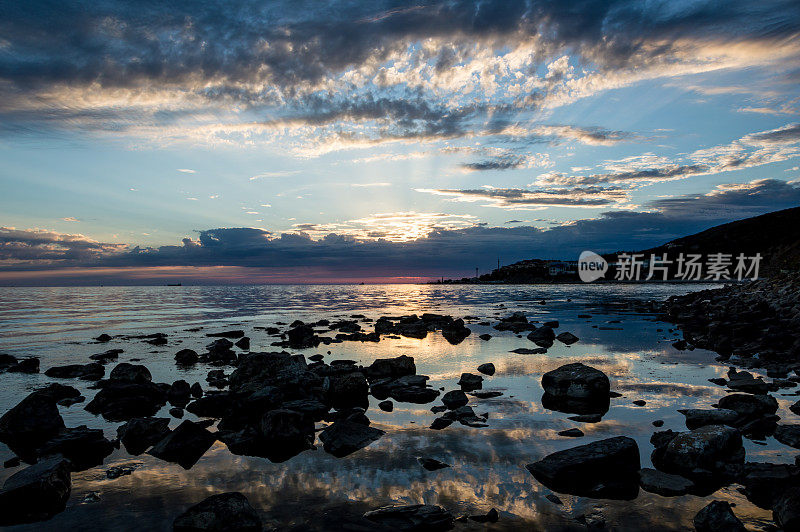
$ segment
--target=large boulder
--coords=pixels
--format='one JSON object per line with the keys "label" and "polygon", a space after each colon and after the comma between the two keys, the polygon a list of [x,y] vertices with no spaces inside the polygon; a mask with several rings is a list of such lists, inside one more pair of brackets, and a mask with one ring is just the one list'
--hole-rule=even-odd
{"label": "large boulder", "polygon": [[261,532],[263,526],[258,513],[254,510],[245,496],[238,492],[229,492],[212,496],[193,506],[175,519],[173,523],[174,532],[229,531]]}
{"label": "large boulder", "polygon": [[441,331],[442,335],[450,344],[455,345],[459,344],[471,334],[471,330],[465,326],[463,319],[458,319],[442,326]]}
{"label": "large boulder", "polygon": [[34,391],[0,418],[0,440],[16,451],[16,448],[20,448],[25,452],[39,446],[60,432],[65,426],[56,404],[57,399],[62,398],[60,393],[50,393],[46,391]]}
{"label": "large boulder", "polygon": [[698,484],[719,484],[736,478],[742,473],[745,453],[740,432],[734,428],[718,425],[709,425],[687,432],[678,434],[663,448],[663,452],[653,452],[653,463],[659,470],[684,476]]}
{"label": "large boulder", "polygon": [[64,510],[71,491],[71,485],[70,462],[60,457],[54,457],[41,461],[16,473],[7,479],[0,493],[0,525],[4,526],[41,521],[49,519],[58,513]]}
{"label": "large boulder", "polygon": [[365,368],[365,373],[370,379],[385,378],[391,377],[395,378],[407,375],[413,375],[417,372],[413,357],[402,355],[394,358],[377,359],[369,366]]}
{"label": "large boulder", "polygon": [[567,397],[573,399],[582,399],[607,398],[610,390],[609,378],[601,371],[581,363],[572,363],[560,367],[544,374],[541,382],[545,392],[555,397]]}
{"label": "large boulder", "polygon": [[170,420],[169,418],[133,418],[117,429],[117,434],[128,453],[132,455],[139,455],[146,451],[149,447],[160,441],[169,434],[170,430],[168,427]]}
{"label": "large boulder", "polygon": [[718,402],[718,408],[736,411],[742,418],[757,418],[774,414],[778,408],[778,404],[776,399],[770,395],[733,394],[722,397]]}
{"label": "large boulder", "polygon": [[368,401],[369,385],[364,374],[358,371],[337,375],[333,375],[327,376],[323,382],[323,389],[329,402],[336,408],[355,406],[360,406],[364,407],[368,406]]}
{"label": "large boulder", "polygon": [[195,350],[189,349],[182,349],[176,353],[174,357],[176,364],[185,366],[195,364],[199,360],[199,356]]}
{"label": "large boulder", "polygon": [[344,457],[358,450],[367,446],[378,439],[386,433],[384,431],[359,423],[347,420],[343,420],[336,422],[329,426],[320,433],[319,437],[323,444],[325,451],[337,457]]}
{"label": "large boulder", "polygon": [[744,473],[737,481],[744,486],[744,493],[748,500],[760,507],[766,509],[771,509],[779,496],[791,488],[800,486],[800,467],[793,464],[780,464],[753,462],[746,462],[744,468]]}
{"label": "large boulder", "polygon": [[166,404],[168,385],[158,385],[151,382],[131,382],[127,380],[115,380],[104,381],[102,389],[96,394],[93,400],[86,405],[85,409],[91,413],[102,416],[109,421],[124,421],[136,417],[148,417],[156,414],[160,408]]}
{"label": "large boulder", "polygon": [[526,466],[530,473],[540,482],[553,491],[587,497],[631,500],[637,496],[639,489],[639,476],[640,462],[639,449],[635,440],[624,436],[618,436],[556,452],[547,456],[541,460]]}
{"label": "large boulder", "polygon": [[448,511],[439,506],[415,504],[413,505],[391,506],[382,507],[365,513],[364,518],[376,523],[388,530],[426,532],[446,531],[452,529],[454,525],[454,518]]}
{"label": "large boulder", "polygon": [[581,363],[572,363],[560,367],[544,374],[542,378],[542,386],[545,392],[542,397],[542,403],[545,408],[566,413],[585,415],[592,414],[605,414],[609,408],[609,395],[610,385],[608,377],[601,371]]}
{"label": "large boulder", "polygon": [[179,426],[151,448],[148,454],[169,462],[173,462],[188,470],[201,458],[217,439],[215,435],[207,430],[202,426],[189,420],[185,420]]}
{"label": "large boulder", "polygon": [[692,521],[697,532],[745,532],[745,528],[741,521],[734,514],[729,503],[725,501],[719,501],[715,500],[698,512]]}
{"label": "large boulder", "polygon": [[109,380],[133,383],[147,383],[152,381],[152,377],[147,367],[143,365],[138,365],[124,362],[117,365],[111,372],[109,376]]}
{"label": "large boulder", "polygon": [[467,396],[463,391],[459,390],[453,390],[448,392],[442,397],[442,401],[445,406],[450,410],[454,410],[458,408],[467,404],[469,400]]}

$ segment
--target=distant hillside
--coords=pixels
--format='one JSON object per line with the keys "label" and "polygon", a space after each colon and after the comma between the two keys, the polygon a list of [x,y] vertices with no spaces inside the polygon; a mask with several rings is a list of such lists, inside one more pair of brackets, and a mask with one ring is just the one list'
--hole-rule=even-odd
{"label": "distant hillside", "polygon": [[[783,270],[800,271],[800,207],[795,207],[717,226],[701,232],[673,240],[657,247],[644,250],[626,252],[643,254],[646,259],[652,254],[660,256],[666,253],[668,260],[675,260],[680,253],[708,255],[718,253],[731,254],[734,258],[741,253],[748,257],[760,253],[762,257],[760,271],[761,277]],[[530,259],[504,266],[478,278],[467,278],[445,282],[464,283],[538,283],[576,281],[578,276],[570,269],[570,263],[540,259]],[[609,264],[615,261],[619,252],[603,254]],[[614,275],[606,275],[607,280]]]}
{"label": "distant hillside", "polygon": [[800,207],[795,207],[717,226],[693,235],[680,238],[654,248],[638,252],[647,255],[668,253],[669,257],[676,256],[680,253],[727,253],[735,256],[742,252],[749,257],[761,252],[763,269],[771,271],[786,269],[793,270],[800,268]]}

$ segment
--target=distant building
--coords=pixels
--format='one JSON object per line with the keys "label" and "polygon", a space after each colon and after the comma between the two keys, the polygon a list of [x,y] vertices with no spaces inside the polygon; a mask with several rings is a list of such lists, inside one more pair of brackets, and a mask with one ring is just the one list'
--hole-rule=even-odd
{"label": "distant building", "polygon": [[577,273],[578,263],[577,261],[555,261],[548,264],[548,274],[551,276],[567,275],[568,274]]}

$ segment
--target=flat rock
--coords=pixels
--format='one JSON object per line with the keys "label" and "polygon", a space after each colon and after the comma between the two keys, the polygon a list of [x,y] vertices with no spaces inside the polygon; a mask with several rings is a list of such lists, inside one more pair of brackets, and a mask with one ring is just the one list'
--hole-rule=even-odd
{"label": "flat rock", "polygon": [[135,383],[146,383],[152,381],[152,377],[147,367],[143,365],[138,365],[124,362],[117,365],[111,372],[109,376],[109,380]]}
{"label": "flat rock", "polygon": [[542,378],[542,385],[546,393],[556,397],[563,397],[573,399],[589,399],[603,397],[608,398],[610,387],[608,377],[601,371],[581,363],[572,363],[560,367],[544,374]]}
{"label": "flat rock", "polygon": [[384,431],[355,422],[345,420],[338,421],[329,426],[319,434],[319,438],[322,442],[325,451],[339,458],[350,454],[371,444],[385,434]]}
{"label": "flat rock", "polygon": [[755,418],[773,414],[778,410],[778,404],[775,398],[770,395],[755,395],[738,393],[722,397],[718,402],[718,408],[736,411],[740,416],[744,417]]}
{"label": "flat rock", "polygon": [[779,442],[797,449],[800,449],[800,425],[792,424],[782,424],[777,426],[774,433],[774,437]]}
{"label": "flat rock", "polygon": [[567,437],[583,437],[584,435],[583,431],[577,428],[571,428],[573,429],[569,429],[562,431],[558,432],[559,437],[560,436]]}
{"label": "flat rock", "polygon": [[420,457],[418,460],[421,466],[425,469],[429,471],[433,471],[445,468],[449,468],[450,465],[435,459],[429,458],[424,458]]}
{"label": "flat rock", "polygon": [[540,482],[553,491],[587,497],[631,500],[638,495],[638,474],[640,467],[639,449],[634,439],[623,436],[619,436],[602,440],[552,453],[539,461],[526,466],[530,473]]}
{"label": "flat rock", "polygon": [[563,343],[567,345],[571,345],[579,341],[579,338],[573,334],[568,332],[562,332],[556,336],[556,339]]}
{"label": "flat rock", "polygon": [[105,458],[113,452],[114,444],[104,437],[103,429],[89,429],[86,425],[73,428],[66,428],[38,449],[37,453],[41,456],[60,455],[69,460],[72,464],[71,471],[81,471],[102,464]]}
{"label": "flat rock", "polygon": [[477,369],[480,373],[491,376],[495,374],[496,370],[496,369],[493,363],[485,363],[478,366]]}
{"label": "flat rock", "polygon": [[678,412],[684,415],[687,428],[691,430],[709,425],[731,425],[736,422],[739,417],[739,413],[733,410],[723,409],[679,409]]}
{"label": "flat rock", "polygon": [[773,516],[775,523],[785,531],[789,531],[800,530],[800,487],[796,486],[788,489],[778,497],[773,507]]}
{"label": "flat rock", "polygon": [[681,476],[662,472],[651,468],[644,468],[639,471],[639,481],[640,487],[646,491],[664,496],[679,496],[687,493],[695,486],[692,481]]}

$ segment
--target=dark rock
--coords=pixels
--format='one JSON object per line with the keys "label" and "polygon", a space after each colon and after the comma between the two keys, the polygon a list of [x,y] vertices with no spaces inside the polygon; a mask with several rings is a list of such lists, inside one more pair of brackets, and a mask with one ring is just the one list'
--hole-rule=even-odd
{"label": "dark rock", "polygon": [[646,401],[642,400],[635,400],[631,402],[636,406],[644,406],[646,405]]}
{"label": "dark rock", "polygon": [[203,396],[203,390],[201,385],[197,382],[195,382],[190,388],[190,392],[193,398],[199,398]]}
{"label": "dark rock", "polygon": [[301,325],[291,329],[287,332],[288,342],[288,346],[295,349],[301,349],[315,347],[319,345],[320,339],[314,332],[313,327],[306,325]]}
{"label": "dark rock", "polygon": [[580,429],[576,428],[571,428],[573,429],[570,429],[558,432],[558,435],[566,437],[580,437],[584,436],[584,434]]}
{"label": "dark rock", "polygon": [[395,358],[381,359],[377,359],[369,366],[365,369],[365,373],[370,379],[387,378],[391,377],[394,378],[416,374],[416,368],[413,357],[402,355]]}
{"label": "dark rock", "polygon": [[158,458],[170,462],[178,463],[183,468],[188,470],[199,460],[217,439],[215,435],[192,421],[184,420],[179,426],[151,448],[147,453]]}
{"label": "dark rock", "polygon": [[119,380],[109,380],[86,406],[86,410],[94,414],[101,414],[107,421],[124,421],[136,417],[146,417],[154,415],[167,402],[166,385],[159,385],[149,382],[130,382]]}
{"label": "dark rock", "polygon": [[693,482],[681,476],[671,474],[648,468],[644,468],[639,471],[639,481],[640,487],[646,491],[668,497],[684,495],[690,492],[695,487]]}
{"label": "dark rock", "polygon": [[484,341],[487,341],[491,339],[493,335],[486,333],[483,334],[479,335],[479,338]]}
{"label": "dark rock", "polygon": [[544,497],[550,501],[554,504],[559,505],[563,505],[563,501],[553,493],[549,493]]}
{"label": "dark rock", "polygon": [[110,362],[118,359],[118,355],[124,351],[121,349],[112,349],[101,353],[91,355],[89,358],[92,360],[95,360],[102,364],[106,364]]}
{"label": "dark rock", "polygon": [[733,425],[739,418],[738,412],[732,410],[722,409],[681,409],[677,411],[685,416],[685,421],[687,428],[691,430],[709,425]]}
{"label": "dark rock", "polygon": [[437,390],[422,386],[415,386],[410,385],[406,386],[396,386],[391,388],[390,393],[390,397],[395,400],[401,402],[406,402],[418,404],[424,404],[429,403],[436,399],[441,393]]}
{"label": "dark rock", "polygon": [[89,429],[86,425],[64,429],[36,451],[39,456],[61,455],[72,463],[71,471],[81,471],[102,464],[104,459],[113,451],[114,445],[104,437],[103,430],[99,429]]}
{"label": "dark rock", "polygon": [[250,348],[250,338],[245,336],[236,341],[234,345],[239,348],[243,350],[249,350]]}
{"label": "dark rock", "polygon": [[741,521],[735,516],[728,502],[715,500],[698,512],[694,518],[693,523],[697,532],[745,532],[745,528]]}
{"label": "dark rock", "polygon": [[183,418],[184,412],[185,411],[181,408],[177,407],[172,407],[174,408],[169,409],[169,414],[173,417],[178,419]]}
{"label": "dark rock", "polygon": [[148,383],[152,381],[152,376],[146,366],[142,365],[137,365],[124,362],[117,365],[111,372],[109,376],[109,380],[116,381],[134,383]]}
{"label": "dark rock", "polygon": [[511,351],[512,353],[529,355],[536,354],[543,354],[547,353],[547,348],[536,348],[532,349],[528,348],[518,348]]}
{"label": "dark rock", "polygon": [[168,426],[170,421],[169,418],[134,418],[117,428],[117,434],[128,453],[132,455],[139,455],[146,451],[149,447],[162,440],[171,432]]}
{"label": "dark rock", "polygon": [[432,532],[450,530],[454,525],[454,519],[448,511],[439,506],[415,504],[416,505],[390,506],[382,507],[365,513],[364,518],[384,526],[387,530],[408,531],[421,531]]}
{"label": "dark rock", "polygon": [[65,425],[56,405],[56,400],[62,397],[60,392],[51,394],[47,391],[34,391],[0,418],[0,440],[22,456],[30,454],[32,448],[38,447],[52,437],[61,432]]}
{"label": "dark rock", "polygon": [[260,517],[250,504],[245,496],[238,492],[229,492],[212,496],[193,506],[175,519],[173,523],[173,531],[177,532],[222,531],[237,531],[260,532],[263,527]]}
{"label": "dark rock", "polygon": [[653,426],[659,428],[657,427],[661,427],[664,425],[664,421],[662,420],[654,420],[652,423]]}
{"label": "dark rock", "polygon": [[17,467],[20,465],[21,461],[19,457],[14,456],[4,462],[4,468],[10,468]]}
{"label": "dark rock", "polygon": [[346,421],[338,421],[329,426],[320,433],[319,437],[323,444],[325,451],[337,457],[344,457],[358,450],[367,446],[378,439],[386,433],[382,430],[345,420]]}
{"label": "dark rock", "polygon": [[7,373],[22,373],[31,374],[38,373],[40,364],[39,359],[35,357],[30,357],[18,361],[15,365],[6,368]]}
{"label": "dark rock", "polygon": [[556,339],[563,343],[567,345],[571,345],[579,341],[579,338],[573,334],[568,332],[562,332],[556,336]]}
{"label": "dark rock", "polygon": [[441,417],[434,419],[430,427],[430,428],[434,430],[441,430],[448,427],[452,424],[454,420]]}
{"label": "dark rock", "polygon": [[429,471],[433,471],[445,468],[449,468],[450,465],[435,459],[431,458],[427,458],[419,457],[418,460],[421,466],[425,469]]}
{"label": "dark rock", "polygon": [[462,373],[458,383],[464,391],[470,391],[477,390],[482,388],[483,377],[482,376],[469,373]]}
{"label": "dark rock", "polygon": [[797,449],[800,449],[800,425],[792,424],[783,424],[776,427],[774,434],[775,439],[779,442]]}
{"label": "dark rock", "polygon": [[105,367],[100,363],[95,362],[84,365],[78,364],[52,367],[45,371],[45,375],[52,378],[79,378],[82,380],[98,380],[103,378],[105,374]]}
{"label": "dark rock", "polygon": [[386,400],[385,400],[378,403],[378,407],[383,411],[388,412],[392,412],[393,410],[393,405],[392,401]]}
{"label": "dark rock", "polygon": [[748,418],[756,418],[773,414],[778,410],[778,404],[775,398],[769,395],[732,394],[722,397],[717,404],[720,409],[726,409],[736,411],[740,416]]}
{"label": "dark rock", "polygon": [[172,383],[167,394],[167,398],[169,403],[176,407],[182,408],[186,406],[190,400],[191,392],[190,384],[184,380],[179,380]]}
{"label": "dark rock", "polygon": [[323,390],[328,400],[335,408],[339,408],[353,406],[359,406],[366,407],[368,404],[369,385],[364,374],[358,371],[353,372],[339,375],[331,375],[325,378],[323,385]]}
{"label": "dark rock", "polygon": [[742,446],[741,433],[736,429],[719,425],[709,425],[684,433],[677,434],[664,448],[663,453],[655,451],[652,458],[655,466],[662,471],[681,475],[699,484],[717,485],[727,482],[737,477],[743,468],[745,452]]}
{"label": "dark rock", "polygon": [[530,332],[526,337],[540,347],[548,348],[552,346],[555,338],[555,334],[552,328],[544,326]]}
{"label": "dark rock", "polygon": [[480,373],[491,376],[495,374],[496,369],[493,363],[486,363],[479,365],[477,369]]}
{"label": "dark rock", "polygon": [[453,410],[465,405],[469,402],[468,398],[464,392],[460,390],[454,390],[446,393],[442,398],[442,402],[448,409]]}
{"label": "dark rock", "polygon": [[761,377],[755,378],[750,372],[744,371],[738,371],[734,368],[731,368],[728,373],[728,379],[727,386],[732,390],[755,394],[765,394],[770,391],[770,387]]}
{"label": "dark rock", "polygon": [[544,374],[542,378],[542,385],[546,393],[556,397],[564,397],[575,399],[607,398],[609,394],[610,384],[607,376],[601,371],[581,363],[572,363],[560,367]]}
{"label": "dark rock", "polygon": [[42,521],[49,519],[64,510],[71,491],[71,466],[69,462],[61,457],[53,457],[39,462],[16,473],[7,479],[0,493],[0,525],[5,526]]}
{"label": "dark rock", "polygon": [[460,343],[471,334],[471,330],[465,326],[463,319],[458,319],[442,327],[441,331],[444,338],[451,344],[456,345]]}
{"label": "dark rock", "polygon": [[569,417],[568,419],[574,421],[586,423],[597,423],[602,421],[602,415],[592,414],[588,414],[584,415],[578,415]]}
{"label": "dark rock", "polygon": [[186,406],[186,410],[200,417],[204,417],[221,418],[235,406],[235,400],[233,396],[225,391],[220,393],[213,393],[207,394],[200,398],[196,399]]}
{"label": "dark rock", "polygon": [[101,343],[105,343],[111,340],[113,338],[109,335],[104,333],[94,339],[96,340],[96,341]]}
{"label": "dark rock", "polygon": [[496,509],[492,507],[486,514],[480,515],[473,515],[469,516],[470,520],[481,523],[496,523],[499,519],[499,515]]}
{"label": "dark rock", "polygon": [[602,440],[551,454],[539,461],[525,466],[536,479],[550,489],[559,492],[588,497],[630,500],[638,495],[638,472],[640,468],[639,450],[635,440],[623,436]]}
{"label": "dark rock", "polygon": [[712,383],[720,386],[724,386],[727,384],[727,380],[723,378],[711,378],[707,380]]}
{"label": "dark rock", "polygon": [[174,358],[177,364],[182,365],[192,365],[199,361],[199,355],[194,350],[190,349],[182,349],[175,354]]}
{"label": "dark rock", "polygon": [[747,462],[744,467],[744,473],[738,481],[744,486],[744,493],[748,500],[760,507],[766,509],[771,509],[780,495],[793,487],[800,486],[800,467],[792,464],[779,464]]}
{"label": "dark rock", "polygon": [[777,499],[773,507],[773,518],[776,524],[785,531],[791,531],[800,530],[800,487],[792,487],[780,495]]}

